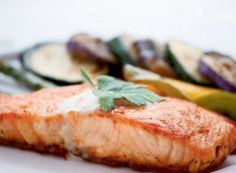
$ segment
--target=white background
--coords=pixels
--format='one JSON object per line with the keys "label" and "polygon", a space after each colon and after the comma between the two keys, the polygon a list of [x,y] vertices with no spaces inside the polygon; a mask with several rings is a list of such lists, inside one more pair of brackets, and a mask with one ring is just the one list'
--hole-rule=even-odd
{"label": "white background", "polygon": [[134,34],[136,36],[148,36],[163,41],[170,38],[176,38],[184,40],[204,49],[215,49],[236,56],[236,0],[115,0],[58,0],[0,0],[0,51],[23,48],[40,41],[57,40],[66,40],[72,35],[78,32],[86,32],[106,38],[125,32]]}
{"label": "white background", "polygon": [[[236,0],[115,0],[117,1],[109,0],[83,0],[14,0],[0,0],[0,53],[20,50],[41,41],[56,41],[54,40],[64,41],[77,32],[85,32],[108,39],[113,36],[123,33],[131,33],[138,37],[150,37],[162,41],[172,38],[181,39],[206,50],[213,49],[218,50],[236,57]],[[109,172],[133,172],[124,168],[120,169],[113,169],[103,166],[84,162],[74,159],[67,161],[54,157],[44,156],[31,152],[25,152],[15,149],[0,147],[0,173],[16,172],[18,173],[25,172],[42,172],[46,173],[53,172],[92,172],[96,173]],[[236,161],[235,156],[231,156],[225,164],[224,172],[234,172]],[[227,167],[229,165],[233,166]]]}

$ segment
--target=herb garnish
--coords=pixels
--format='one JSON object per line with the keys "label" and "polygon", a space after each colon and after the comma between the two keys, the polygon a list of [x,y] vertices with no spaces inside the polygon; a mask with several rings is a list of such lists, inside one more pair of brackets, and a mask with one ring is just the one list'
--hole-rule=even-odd
{"label": "herb garnish", "polygon": [[98,97],[99,103],[102,110],[106,112],[115,107],[115,105],[114,101],[118,99],[123,99],[134,105],[145,105],[149,102],[151,103],[155,102],[159,102],[163,100],[163,97],[161,97],[154,93],[144,88],[140,85],[137,85],[132,83],[119,80],[116,79],[112,77],[104,75],[97,77],[97,86],[95,86],[90,78],[85,72],[85,71],[81,70],[81,76],[85,82],[89,85],[94,95]]}

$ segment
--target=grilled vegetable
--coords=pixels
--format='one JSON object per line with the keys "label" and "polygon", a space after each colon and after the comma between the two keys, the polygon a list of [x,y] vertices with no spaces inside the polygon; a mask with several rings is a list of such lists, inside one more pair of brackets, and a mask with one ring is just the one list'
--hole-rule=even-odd
{"label": "grilled vegetable", "polygon": [[39,90],[37,89],[52,87],[56,86],[56,85],[35,75],[29,72],[23,71],[18,70],[12,67],[1,61],[0,64],[0,72],[4,73],[4,74],[9,76],[13,78],[18,82],[27,87],[34,90]]}
{"label": "grilled vegetable", "polygon": [[185,99],[187,99],[187,97],[181,90],[176,87],[172,85],[167,81],[165,80],[166,78],[159,75],[146,70],[140,69],[142,68],[135,67],[131,65],[125,65],[123,69],[123,75],[124,79],[128,80],[133,82],[146,84],[148,85],[152,85],[160,91],[160,95],[169,96]]}
{"label": "grilled vegetable", "polygon": [[200,50],[180,41],[173,41],[175,40],[171,41],[167,44],[167,58],[174,69],[177,75],[181,78],[186,81],[204,85],[209,85],[210,81],[205,78],[199,71],[198,69],[198,65],[200,58],[202,54],[201,50]]}
{"label": "grilled vegetable", "polygon": [[232,91],[236,92],[236,62],[231,57],[215,52],[209,52],[205,54],[204,54],[201,59],[199,63],[199,69],[202,74],[206,76],[212,81],[219,87],[223,89],[228,91]]}
{"label": "grilled vegetable", "polygon": [[151,85],[157,88],[161,93],[165,95],[179,98],[188,100],[196,103],[202,106],[216,111],[227,115],[236,121],[236,94],[217,89],[215,89],[208,87],[199,86],[188,83],[173,79],[162,77],[157,74],[129,65],[126,65],[123,70],[125,79],[134,82],[138,83]]}
{"label": "grilled vegetable", "polygon": [[138,58],[141,62],[139,63],[145,68],[161,75],[171,77],[175,77],[175,75],[173,71],[169,65],[164,61],[164,51],[160,44],[155,44],[152,40],[148,39],[144,39],[146,40],[138,40],[134,42],[134,47]]}
{"label": "grilled vegetable", "polygon": [[96,62],[90,60],[80,59],[75,59],[71,57],[66,48],[65,44],[55,43],[48,43],[46,44],[38,45],[24,52],[21,56],[21,61],[24,68],[38,75],[55,82],[59,84],[67,84],[80,83],[82,80],[80,74],[80,69],[84,69],[90,73],[93,77],[102,74],[106,74],[108,71],[108,67],[104,64],[100,64]]}
{"label": "grilled vegetable", "polygon": [[100,39],[98,38],[94,38],[86,34],[77,34],[71,38],[67,44],[67,47],[72,56],[79,59],[84,58],[84,59],[88,59],[99,62],[105,62],[114,64],[116,63],[116,59],[110,51],[106,44]]}
{"label": "grilled vegetable", "polygon": [[136,64],[137,62],[137,57],[136,57],[133,45],[133,40],[130,36],[126,35],[121,35],[123,36],[116,37],[109,41],[107,44],[109,48],[112,52],[118,59],[118,61],[122,64]]}

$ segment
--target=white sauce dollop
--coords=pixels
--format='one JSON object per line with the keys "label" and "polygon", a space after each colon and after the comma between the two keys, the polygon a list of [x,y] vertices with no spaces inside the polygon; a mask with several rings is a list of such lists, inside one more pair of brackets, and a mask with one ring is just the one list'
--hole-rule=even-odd
{"label": "white sauce dollop", "polygon": [[91,90],[88,89],[81,94],[73,96],[64,100],[57,105],[58,109],[60,114],[64,116],[64,124],[62,128],[60,133],[62,137],[64,140],[65,145],[68,151],[69,151],[73,152],[75,147],[74,147],[71,136],[71,127],[67,119],[67,113],[74,111],[80,113],[88,114],[88,113],[92,112],[98,108],[99,106],[98,98],[93,94]]}
{"label": "white sauce dollop", "polygon": [[89,113],[97,109],[99,106],[98,98],[93,94],[91,90],[87,90],[82,93],[83,94],[76,95],[67,99],[63,100],[58,106],[58,111],[59,109],[60,113],[64,115],[64,116],[69,112],[73,111],[85,113]]}

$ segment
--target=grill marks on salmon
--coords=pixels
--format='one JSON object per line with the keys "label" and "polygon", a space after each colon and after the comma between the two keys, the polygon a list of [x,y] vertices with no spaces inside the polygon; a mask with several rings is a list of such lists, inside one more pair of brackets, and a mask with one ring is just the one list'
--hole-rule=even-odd
{"label": "grill marks on salmon", "polygon": [[[13,143],[19,146],[25,146],[39,151],[62,155],[66,153],[68,148],[70,152],[85,159],[114,166],[121,166],[126,165],[133,168],[144,170],[161,170],[175,172],[196,172],[209,170],[219,165],[236,146],[235,127],[231,121],[213,112],[204,109],[194,104],[177,99],[169,98],[162,102],[140,107],[124,105],[119,105],[114,109],[109,112],[102,112],[99,108],[89,111],[81,111],[69,110],[64,116],[58,107],[64,100],[78,94],[86,92],[88,89],[84,85],[42,90],[31,94],[10,96],[0,95],[0,143],[11,144]],[[68,147],[66,137],[73,147]],[[80,101],[76,106],[80,106]]]}

